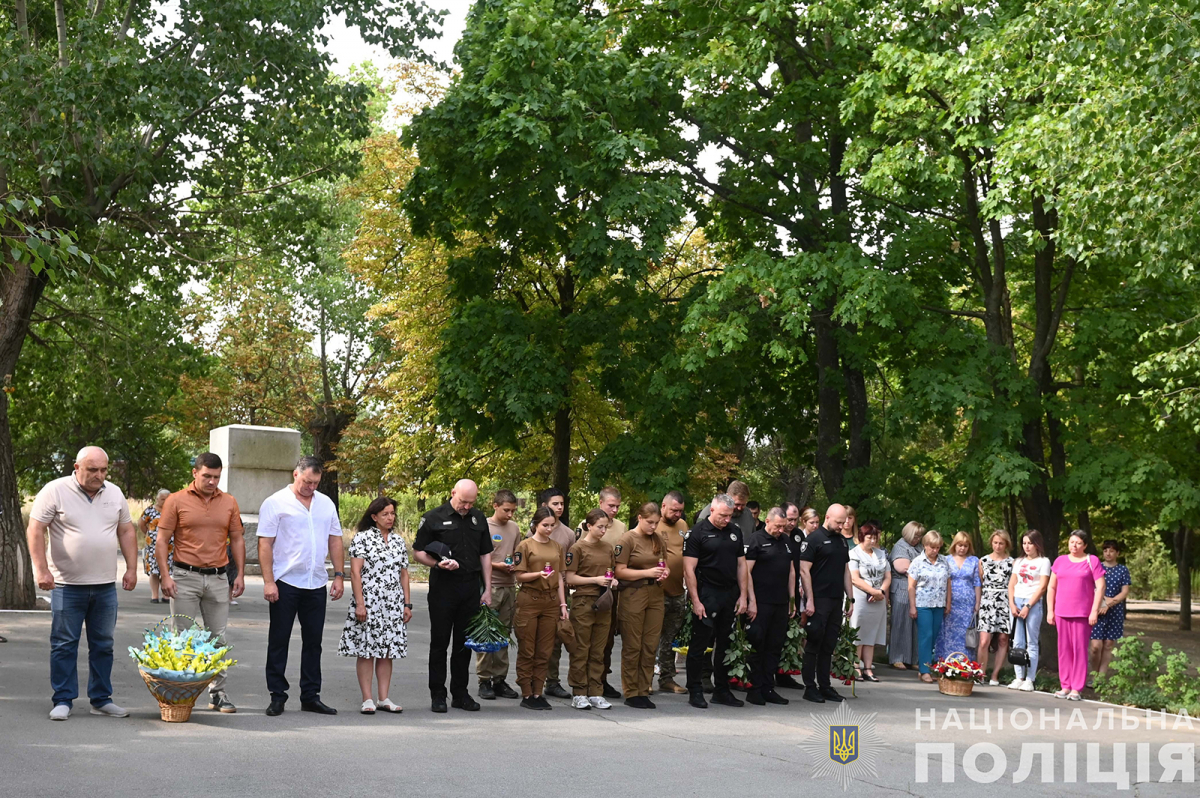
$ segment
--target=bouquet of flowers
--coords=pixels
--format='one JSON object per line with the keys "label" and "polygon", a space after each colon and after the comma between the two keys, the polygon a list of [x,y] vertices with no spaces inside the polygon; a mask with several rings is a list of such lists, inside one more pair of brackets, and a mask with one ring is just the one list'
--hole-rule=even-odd
{"label": "bouquet of flowers", "polygon": [[931,668],[939,677],[948,679],[975,682],[983,678],[984,674],[979,663],[970,659],[964,654],[955,652],[944,659],[939,659],[932,664]]}
{"label": "bouquet of flowers", "polygon": [[729,677],[730,686],[740,689],[749,689],[753,686],[750,680],[750,658],[754,652],[753,647],[749,642],[742,616],[738,616],[724,660]]}
{"label": "bouquet of flowers", "polygon": [[800,615],[798,612],[797,616],[789,619],[787,635],[781,655],[779,668],[781,672],[794,676],[800,674],[802,669],[803,651],[806,640],[806,628],[801,624]]}
{"label": "bouquet of flowers", "polygon": [[855,664],[857,660],[858,630],[852,627],[847,623],[843,623],[832,659],[831,676],[846,685],[851,687],[851,693],[855,696],[854,683],[856,679],[855,672]]}
{"label": "bouquet of flowers", "polygon": [[468,626],[465,644],[467,648],[480,653],[492,653],[508,647],[510,643],[510,631],[493,608],[487,605],[481,605],[479,610]]}
{"label": "bouquet of flowers", "polygon": [[161,623],[152,630],[146,630],[142,649],[128,647],[128,651],[141,670],[149,675],[178,682],[193,682],[210,680],[222,671],[237,663],[225,656],[233,647],[215,643],[211,632],[201,627],[194,622],[188,630],[176,631]]}

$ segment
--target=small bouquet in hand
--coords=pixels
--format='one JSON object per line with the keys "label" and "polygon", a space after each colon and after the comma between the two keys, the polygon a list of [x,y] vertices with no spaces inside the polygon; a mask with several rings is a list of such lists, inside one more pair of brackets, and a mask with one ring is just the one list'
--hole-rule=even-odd
{"label": "small bouquet in hand", "polygon": [[510,631],[500,618],[497,612],[488,605],[482,605],[468,626],[465,644],[467,648],[480,653],[492,653],[508,647],[510,643]]}

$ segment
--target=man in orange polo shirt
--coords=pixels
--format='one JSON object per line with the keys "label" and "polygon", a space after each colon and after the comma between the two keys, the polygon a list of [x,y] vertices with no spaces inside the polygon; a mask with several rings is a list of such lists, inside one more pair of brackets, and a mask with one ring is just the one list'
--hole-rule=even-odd
{"label": "man in orange polo shirt", "polygon": [[[197,456],[193,470],[193,481],[183,490],[173,493],[166,499],[159,522],[156,554],[159,564],[162,594],[171,599],[172,615],[188,616],[173,619],[178,630],[191,625],[188,617],[200,622],[216,636],[224,638],[231,599],[241,595],[244,589],[245,546],[239,508],[236,499],[218,488],[223,465],[219,455],[207,451]],[[210,698],[209,709],[230,713],[237,711],[225,692],[226,673],[222,672],[209,684]],[[174,564],[168,569],[167,556],[174,540]],[[231,591],[226,575],[230,569],[237,569]],[[233,562],[229,560],[227,541],[232,550]]]}

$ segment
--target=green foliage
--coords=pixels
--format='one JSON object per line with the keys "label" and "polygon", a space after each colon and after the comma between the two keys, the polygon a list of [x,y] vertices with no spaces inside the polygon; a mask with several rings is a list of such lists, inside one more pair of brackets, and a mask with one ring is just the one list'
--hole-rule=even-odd
{"label": "green foliage", "polygon": [[1126,563],[1131,579],[1130,598],[1157,600],[1168,599],[1177,594],[1178,584],[1175,566],[1167,550],[1157,534],[1146,535],[1136,546],[1126,548]]}
{"label": "green foliage", "polygon": [[794,675],[800,674],[802,668],[803,652],[806,639],[806,628],[801,624],[798,612],[797,616],[789,619],[787,635],[781,656],[779,668],[783,672]]}
{"label": "green foliage", "polygon": [[1159,642],[1153,642],[1147,650],[1140,634],[1124,638],[1114,646],[1113,657],[1106,674],[1096,676],[1096,690],[1102,700],[1129,706],[1174,712],[1186,711],[1194,716],[1200,712],[1200,675],[1184,652],[1164,648]]}
{"label": "green foliage", "polygon": [[735,621],[734,628],[724,658],[726,670],[731,680],[736,680],[744,686],[750,686],[751,662],[754,652],[753,646],[749,642],[746,630],[747,622],[743,620],[744,616],[738,616]]}

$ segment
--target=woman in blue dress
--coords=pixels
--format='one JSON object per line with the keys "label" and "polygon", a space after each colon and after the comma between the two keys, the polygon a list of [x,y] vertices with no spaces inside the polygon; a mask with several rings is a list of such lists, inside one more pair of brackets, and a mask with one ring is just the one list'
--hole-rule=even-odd
{"label": "woman in blue dress", "polygon": [[[1104,675],[1112,658],[1112,652],[1116,641],[1122,638],[1126,611],[1126,601],[1131,588],[1131,579],[1127,566],[1117,563],[1122,549],[1118,541],[1110,539],[1102,543],[1102,565],[1105,575],[1105,596],[1100,606],[1098,620],[1092,630],[1090,664],[1093,671],[1099,675]],[[1087,686],[1094,687],[1093,678],[1089,675]]]}
{"label": "woman in blue dress", "polygon": [[979,610],[982,593],[979,559],[974,555],[971,538],[965,532],[957,532],[949,547],[950,555],[947,559],[950,573],[951,609],[944,619],[935,648],[935,658],[942,659],[955,652],[964,652],[974,661],[977,657],[975,649],[968,649],[965,643],[965,634]]}

